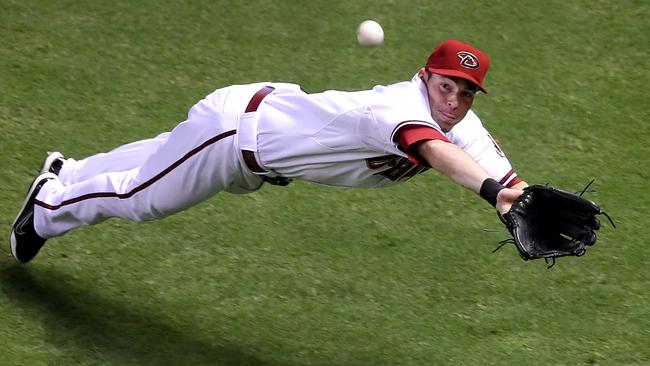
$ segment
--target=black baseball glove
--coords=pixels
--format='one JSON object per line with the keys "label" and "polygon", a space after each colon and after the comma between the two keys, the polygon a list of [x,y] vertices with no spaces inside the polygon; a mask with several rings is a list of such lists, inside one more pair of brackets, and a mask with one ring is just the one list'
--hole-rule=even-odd
{"label": "black baseball glove", "polygon": [[524,189],[524,193],[516,200],[509,211],[501,217],[508,230],[512,234],[512,238],[502,242],[502,245],[513,241],[524,260],[543,258],[547,260],[552,259],[555,263],[555,258],[565,256],[581,256],[585,254],[587,247],[595,244],[597,240],[596,232],[600,227],[600,222],[596,216],[603,213],[615,227],[608,215],[602,211],[597,204],[581,196],[586,189],[579,194],[544,185],[534,185]]}

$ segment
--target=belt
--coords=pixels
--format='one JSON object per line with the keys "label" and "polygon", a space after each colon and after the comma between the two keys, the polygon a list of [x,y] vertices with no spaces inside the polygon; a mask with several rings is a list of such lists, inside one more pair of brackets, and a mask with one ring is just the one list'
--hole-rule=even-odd
{"label": "belt", "polygon": [[257,111],[258,108],[264,98],[273,91],[274,91],[275,88],[269,86],[265,86],[255,93],[249,102],[245,110],[245,112],[252,112]]}
{"label": "belt", "polygon": [[[246,113],[251,112],[255,112],[265,97],[272,92],[275,88],[269,86],[265,86],[256,92],[250,100],[245,110]],[[255,173],[267,173],[268,171],[261,167],[258,163],[254,152],[247,150],[241,150],[242,156],[245,163],[250,170]],[[279,176],[271,177],[262,174],[261,177],[265,182],[275,185],[287,186],[291,181],[291,179]]]}

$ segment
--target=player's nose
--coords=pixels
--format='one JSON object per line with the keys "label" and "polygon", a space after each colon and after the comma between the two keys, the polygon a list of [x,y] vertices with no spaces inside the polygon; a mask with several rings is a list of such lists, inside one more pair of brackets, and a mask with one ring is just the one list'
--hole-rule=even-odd
{"label": "player's nose", "polygon": [[456,108],[458,107],[458,98],[453,93],[449,95],[447,99],[447,106],[448,106],[455,109]]}

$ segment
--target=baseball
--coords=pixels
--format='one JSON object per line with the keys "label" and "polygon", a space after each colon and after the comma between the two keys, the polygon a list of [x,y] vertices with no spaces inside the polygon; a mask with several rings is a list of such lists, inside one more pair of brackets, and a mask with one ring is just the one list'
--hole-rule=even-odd
{"label": "baseball", "polygon": [[358,26],[357,31],[357,39],[360,45],[364,47],[376,47],[382,44],[384,39],[384,33],[383,29],[380,24],[375,21],[371,20],[365,20]]}

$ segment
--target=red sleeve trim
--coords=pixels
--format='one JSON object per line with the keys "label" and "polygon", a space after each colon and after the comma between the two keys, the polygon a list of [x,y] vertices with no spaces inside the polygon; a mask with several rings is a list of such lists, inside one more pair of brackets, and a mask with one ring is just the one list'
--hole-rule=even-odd
{"label": "red sleeve trim", "polygon": [[508,188],[510,188],[518,183],[522,181],[518,176],[514,170],[510,170],[501,180],[500,183]]}
{"label": "red sleeve trim", "polygon": [[425,166],[429,166],[429,164],[414,151],[411,150],[412,145],[418,142],[430,140],[441,140],[446,142],[450,142],[441,132],[431,127],[420,125],[407,125],[401,128],[394,134],[394,141],[398,143],[399,148],[406,153],[409,159],[414,163]]}
{"label": "red sleeve trim", "polygon": [[506,186],[509,188],[510,188],[515,185],[523,181],[518,177],[516,177]]}

